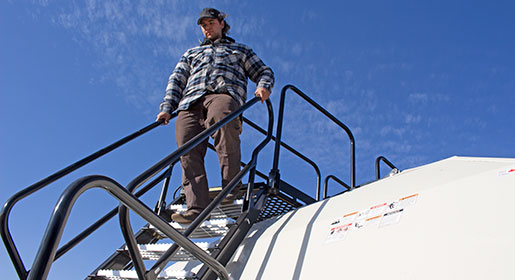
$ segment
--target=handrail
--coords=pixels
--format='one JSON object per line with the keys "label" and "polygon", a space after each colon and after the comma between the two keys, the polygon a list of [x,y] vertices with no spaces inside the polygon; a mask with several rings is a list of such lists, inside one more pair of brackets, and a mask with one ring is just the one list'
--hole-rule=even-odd
{"label": "handrail", "polygon": [[348,190],[349,190],[352,188],[349,186],[344,182],[335,176],[333,175],[329,175],[325,178],[324,182],[324,186],[323,193],[324,191],[323,198],[324,199],[328,198],[327,197],[328,183],[329,179],[332,179],[344,187]]}
{"label": "handrail", "polygon": [[[280,145],[282,134],[283,117],[284,113],[285,96],[288,89],[293,91],[335,123],[341,127],[348,135],[350,142],[350,169],[351,189],[355,189],[355,142],[354,137],[349,128],[317,103],[293,85],[287,85],[282,88],[280,102],[278,117],[276,136],[277,140],[275,146],[273,166],[270,172],[270,181],[272,189],[278,189],[278,184],[280,177],[278,166]],[[316,200],[320,200],[320,188],[317,188]]]}
{"label": "handrail", "polygon": [[[206,139],[218,129],[237,117],[243,112],[259,101],[259,98],[255,97],[246,103],[237,110],[228,115],[212,126],[194,137],[175,151],[145,171],[129,183],[127,187],[128,191],[132,192],[136,189],[143,183],[167,166],[178,161],[180,157],[188,152]],[[120,226],[136,271],[139,278],[144,279],[155,279],[161,270],[166,264],[171,251],[176,251],[175,246],[173,246],[159,259],[151,270],[147,272],[137,246],[137,243],[130,223],[129,212],[126,206],[121,204],[119,208],[119,214]],[[253,174],[252,170],[255,169],[255,161],[252,168],[251,164],[242,170],[237,175],[219,194],[196,219],[192,223],[183,235],[188,236],[196,227],[200,225],[216,205],[215,203],[220,202],[236,185],[246,172],[250,172],[249,176],[250,188],[252,187]],[[256,149],[253,154],[253,159],[257,158],[257,154],[270,139],[273,127],[273,115],[271,102],[268,99],[266,102],[269,114],[269,135],[265,141],[266,143],[261,143]],[[170,258],[176,252],[172,252]]]}
{"label": "handrail", "polygon": [[35,280],[46,279],[55,256],[58,244],[62,236],[69,215],[76,200],[86,191],[92,188],[102,188],[125,205],[126,205],[140,216],[173,240],[180,243],[187,250],[200,260],[207,264],[222,279],[229,279],[227,271],[221,264],[183,235],[172,227],[162,218],[157,215],[147,206],[121,185],[112,179],[108,177],[97,175],[92,175],[81,178],[70,185],[60,197],[52,215],[39,249],[37,253],[31,270],[28,275],[28,280]]}
{"label": "handrail", "polygon": [[[313,167],[317,175],[317,190],[321,189],[320,188],[321,182],[321,173],[319,168],[317,164],[313,161],[290,146],[284,142],[280,141],[280,145],[298,157],[305,161]],[[243,116],[243,121],[248,124],[253,128],[265,135],[266,135],[266,131],[262,128],[260,127],[256,124],[244,117]],[[276,137],[272,136],[272,140],[277,142],[277,141]]]}
{"label": "handrail", "polygon": [[399,169],[385,157],[384,156],[380,156],[376,158],[375,162],[376,176],[376,180],[379,180],[380,178],[380,161],[382,161],[394,170],[396,170],[400,171],[400,169]]}
{"label": "handrail", "polygon": [[[8,220],[11,211],[15,204],[21,200],[74,171],[108,153],[129,142],[155,128],[159,126],[164,121],[160,120],[149,125],[115,142],[80,160],[66,167],[43,179],[20,191],[9,198],[5,203],[0,213],[0,234],[11,260],[20,279],[25,279],[28,273],[24,265],[20,255],[17,249],[9,229]],[[176,117],[175,113],[172,117]]]}
{"label": "handrail", "polygon": [[[284,142],[281,142],[281,146],[282,146],[289,151],[312,166],[317,174],[317,190],[321,184],[321,173],[319,168],[317,164],[313,161],[290,146]],[[156,212],[159,214],[163,206],[166,205],[165,200],[166,195],[168,187],[167,186],[168,183],[164,182],[163,187],[159,201],[156,204]],[[267,131],[258,125],[246,118],[246,117],[242,116],[243,122],[247,123],[251,127],[262,134],[266,136],[267,135]],[[215,151],[214,145],[208,142],[208,148]],[[180,186],[174,191],[173,197],[174,199],[177,192],[182,186]],[[276,139],[272,134],[272,140],[276,142]],[[244,166],[247,164],[242,161],[241,165]],[[265,176],[264,178],[266,179],[269,177]]]}
{"label": "handrail", "polygon": [[[69,241],[59,249],[56,254],[55,260],[59,259],[63,255],[83,240],[90,235],[104,224],[115,216],[118,212],[118,206],[114,208],[103,217],[98,220],[89,227],[75,237]],[[157,177],[139,191],[135,193],[135,196],[139,198],[140,197],[154,187],[158,183],[164,179],[169,178],[169,169]]]}

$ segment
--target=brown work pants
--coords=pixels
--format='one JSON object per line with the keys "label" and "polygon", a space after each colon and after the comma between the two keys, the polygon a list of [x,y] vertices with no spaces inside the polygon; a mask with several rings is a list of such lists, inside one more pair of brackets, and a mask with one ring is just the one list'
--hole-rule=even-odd
{"label": "brown work pants", "polygon": [[[190,107],[187,111],[179,111],[176,123],[176,137],[178,148],[189,140],[239,108],[239,104],[228,94],[209,94],[204,96],[194,103]],[[188,153],[181,157],[182,177],[183,188],[185,193],[188,209],[202,211],[209,203],[209,190],[204,163],[204,158],[207,150],[208,138],[194,148]],[[219,129],[210,136],[214,139],[214,144],[218,157],[221,170],[222,186],[225,187],[240,170],[241,155],[240,148],[240,140],[241,124],[240,120],[236,118]]]}

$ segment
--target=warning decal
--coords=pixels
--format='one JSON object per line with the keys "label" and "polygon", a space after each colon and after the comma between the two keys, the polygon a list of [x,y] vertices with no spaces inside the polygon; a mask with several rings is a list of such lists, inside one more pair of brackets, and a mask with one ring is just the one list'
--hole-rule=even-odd
{"label": "warning decal", "polygon": [[509,169],[502,170],[498,172],[498,176],[503,176],[515,174],[515,167],[511,167],[513,168],[507,168]]}
{"label": "warning decal", "polygon": [[387,203],[383,203],[375,206],[370,207],[370,211],[369,215],[372,216],[382,215],[385,211],[386,209]]}
{"label": "warning decal", "polygon": [[329,243],[343,240],[344,239],[352,224],[353,223],[345,224],[341,224],[341,226],[338,222],[338,224],[332,227],[326,240],[325,243]]}
{"label": "warning decal", "polygon": [[330,224],[328,235],[324,243],[329,243],[343,240],[350,231],[359,231],[364,228],[373,227],[379,227],[379,228],[400,223],[402,215],[406,212],[405,210],[416,204],[419,194],[418,193],[400,198],[399,200],[388,203],[383,203],[375,205],[363,210],[351,212],[336,219]]}
{"label": "warning decal", "polygon": [[381,219],[383,215],[379,215],[377,216],[371,217],[365,220],[367,226],[368,225],[378,225],[381,220]]}
{"label": "warning decal", "polygon": [[402,198],[399,200],[400,208],[405,208],[413,205],[416,203],[418,196],[418,194],[415,194]]}
{"label": "warning decal", "polygon": [[380,222],[380,227],[396,224],[400,222],[401,214],[403,213],[404,209],[400,208],[402,209],[395,210],[384,214]]}

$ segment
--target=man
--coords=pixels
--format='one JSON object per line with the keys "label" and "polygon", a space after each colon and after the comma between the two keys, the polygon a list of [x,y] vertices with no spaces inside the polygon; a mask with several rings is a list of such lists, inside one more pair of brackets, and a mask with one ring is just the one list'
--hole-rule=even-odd
{"label": "man", "polygon": [[[230,27],[225,20],[225,15],[213,8],[203,9],[197,22],[205,38],[200,46],[189,49],[182,57],[169,78],[164,99],[160,106],[161,111],[157,116],[157,120],[163,120],[165,125],[169,123],[173,110],[179,111],[176,123],[176,138],[178,147],[182,145],[192,138],[239,108],[246,100],[246,89],[248,77],[258,85],[254,95],[260,98],[262,103],[269,98],[274,82],[273,71],[262,62],[252,49],[242,44],[237,43],[231,38],[226,35]],[[207,147],[207,139],[181,158],[182,176],[182,181],[188,209],[185,213],[175,213],[171,215],[171,219],[180,223],[191,223],[209,203],[209,191],[204,164],[204,158]],[[218,156],[222,178],[222,184],[224,188],[240,170],[240,164],[241,160],[239,135],[241,131],[241,123],[239,119],[235,119],[213,133],[214,145]],[[227,196],[228,199],[235,199],[235,191]]]}

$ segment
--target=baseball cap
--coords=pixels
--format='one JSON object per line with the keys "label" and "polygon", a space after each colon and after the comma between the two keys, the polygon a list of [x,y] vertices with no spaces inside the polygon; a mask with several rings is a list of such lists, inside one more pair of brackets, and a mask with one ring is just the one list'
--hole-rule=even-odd
{"label": "baseball cap", "polygon": [[223,18],[220,12],[217,10],[213,8],[204,8],[201,12],[199,18],[197,22],[198,25],[200,25],[201,20],[205,18],[214,18],[221,19]]}

